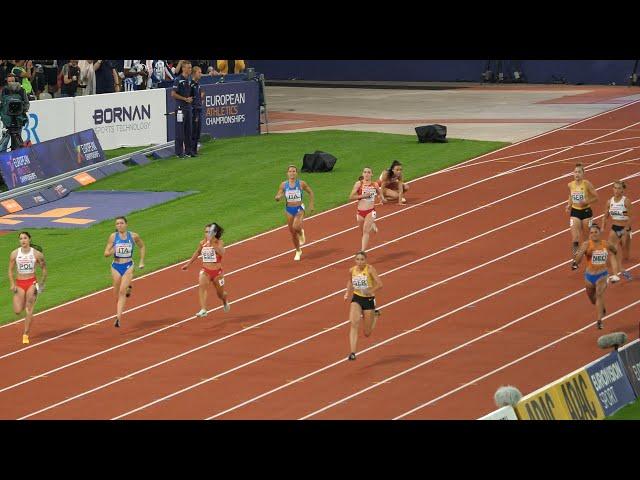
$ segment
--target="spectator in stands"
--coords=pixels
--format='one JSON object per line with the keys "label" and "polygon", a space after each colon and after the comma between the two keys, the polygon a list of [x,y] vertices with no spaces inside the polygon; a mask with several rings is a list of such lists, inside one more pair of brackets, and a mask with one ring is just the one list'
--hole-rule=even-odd
{"label": "spectator in stands", "polygon": [[147,89],[149,78],[149,71],[146,60],[124,60],[123,69],[125,91],[142,90]]}
{"label": "spectator in stands", "polygon": [[57,78],[59,71],[57,60],[43,60],[43,65],[45,81],[47,85],[48,98],[53,98],[58,89]]}
{"label": "spectator in stands", "polygon": [[78,60],[69,60],[62,68],[62,74],[61,97],[75,97],[78,88],[80,75],[80,69],[78,66]]}
{"label": "spectator in stands", "polygon": [[95,74],[96,88],[96,94],[119,92],[119,86],[120,80],[115,68],[111,60],[95,60],[93,66]]}
{"label": "spectator in stands", "polygon": [[6,80],[8,72],[9,72],[7,62],[7,60],[0,60],[0,88],[1,88],[6,84]]}
{"label": "spectator in stands", "polygon": [[92,95],[96,93],[96,87],[95,72],[93,68],[94,60],[81,60],[77,63],[80,70],[80,77],[79,81],[80,85],[85,85],[80,94],[85,95]]}
{"label": "spectator in stands", "polygon": [[244,72],[246,68],[245,60],[217,60],[217,69],[221,75],[225,75],[229,73],[234,73],[236,74]]}
{"label": "spectator in stands", "polygon": [[152,66],[150,80],[151,78],[151,88],[160,88],[171,87],[173,83],[174,76],[171,72],[171,68],[170,61],[164,60],[151,60]]}
{"label": "spectator in stands", "polygon": [[30,60],[27,61],[23,60],[16,60],[12,72],[19,80],[26,94],[33,100],[33,88],[31,83],[32,73],[32,61]]}

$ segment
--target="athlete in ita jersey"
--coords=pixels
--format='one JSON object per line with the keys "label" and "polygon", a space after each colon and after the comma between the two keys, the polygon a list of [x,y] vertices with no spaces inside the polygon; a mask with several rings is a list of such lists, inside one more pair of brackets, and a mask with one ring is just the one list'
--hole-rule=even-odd
{"label": "athlete in ita jersey", "polygon": [[349,339],[351,352],[348,358],[350,360],[356,360],[356,349],[360,319],[362,317],[364,320],[364,333],[366,337],[370,336],[374,328],[380,312],[375,307],[375,295],[376,291],[382,288],[382,282],[379,277],[375,268],[371,265],[367,263],[365,252],[361,251],[356,254],[355,259],[355,265],[349,271],[349,278],[347,284],[347,288],[344,299],[348,301],[351,298],[349,317],[351,325]]}
{"label": "athlete in ita jersey", "polygon": [[[592,184],[588,180],[584,179],[584,169],[581,163],[576,164],[573,174],[574,176],[574,181],[568,183],[569,192],[568,203],[565,210],[570,214],[570,229],[572,240],[572,256],[575,256],[577,250],[582,238],[586,238],[588,229],[591,224],[593,213],[590,205],[598,200],[598,196],[596,191]],[[571,268],[573,270],[577,269],[577,264],[573,262]]]}
{"label": "athlete in ita jersey", "polygon": [[386,203],[381,188],[377,182],[372,182],[372,171],[370,167],[365,167],[359,180],[353,186],[349,199],[352,200],[358,200],[356,217],[357,223],[361,230],[362,235],[361,242],[361,250],[366,251],[369,240],[370,232],[377,233],[378,229],[375,223],[376,215],[375,206],[375,199],[378,195],[382,203]]}
{"label": "athlete in ita jersey", "polygon": [[226,313],[230,310],[230,305],[227,300],[227,293],[224,288],[225,282],[222,266],[222,258],[225,252],[224,242],[221,239],[224,229],[218,224],[214,222],[205,226],[204,239],[200,241],[199,245],[189,261],[181,268],[186,271],[192,263],[202,254],[202,268],[199,273],[199,299],[201,310],[195,315],[201,317],[207,316],[208,312],[207,307],[207,288],[213,282],[218,297],[223,303],[223,308]]}
{"label": "athlete in ita jersey", "polygon": [[125,217],[118,217],[115,223],[116,227],[116,231],[110,235],[104,253],[105,257],[114,256],[111,266],[111,271],[114,291],[117,301],[115,327],[119,327],[127,298],[131,293],[131,283],[133,275],[134,265],[133,260],[134,246],[137,245],[140,249],[140,260],[138,266],[140,269],[144,268],[145,246],[140,236],[134,232],[127,231],[127,221]]}
{"label": "athlete in ita jersey", "polygon": [[[33,316],[33,311],[37,295],[44,290],[44,286],[47,275],[47,271],[44,256],[39,247],[31,244],[31,235],[27,232],[20,232],[19,237],[20,247],[10,254],[9,268],[8,272],[10,288],[13,293],[13,306],[15,314],[19,315],[24,311],[26,312],[22,342],[25,344],[29,343],[30,328]],[[37,282],[36,273],[36,265],[40,265],[42,273],[42,277],[40,283]],[[14,269],[17,273],[17,277],[14,280]]]}
{"label": "athlete in ita jersey", "polygon": [[611,229],[609,232],[608,241],[617,248],[618,252],[616,257],[620,271],[614,271],[614,275],[609,278],[614,283],[619,281],[621,276],[628,280],[632,279],[631,274],[623,269],[623,260],[628,259],[628,255],[623,255],[624,249],[629,245],[631,234],[632,203],[630,199],[623,195],[626,186],[623,181],[615,181],[613,184],[613,196],[608,200],[606,210],[604,215],[602,231],[606,232],[607,219],[611,219]]}
{"label": "athlete in ita jersey", "polygon": [[[607,241],[600,239],[601,230],[598,224],[594,223],[590,228],[589,240],[582,245],[579,249],[574,260],[576,264],[579,264],[583,256],[587,256],[587,265],[585,271],[585,289],[588,297],[592,304],[596,305],[597,313],[597,320],[596,324],[598,329],[602,329],[603,323],[603,318],[606,314],[606,310],[604,302],[604,296],[607,286],[607,261],[609,257],[615,270],[617,267],[616,257],[617,249]],[[609,256],[610,251],[614,256]]]}
{"label": "athlete in ita jersey", "polygon": [[294,260],[299,262],[302,252],[301,247],[306,241],[304,231],[302,226],[305,209],[303,202],[303,191],[308,193],[310,198],[309,203],[310,214],[314,212],[314,193],[307,183],[297,178],[297,167],[290,165],[287,170],[288,179],[281,183],[278,191],[275,197],[275,201],[279,201],[284,197],[286,201],[285,209],[286,213],[288,226],[294,246],[296,250]]}

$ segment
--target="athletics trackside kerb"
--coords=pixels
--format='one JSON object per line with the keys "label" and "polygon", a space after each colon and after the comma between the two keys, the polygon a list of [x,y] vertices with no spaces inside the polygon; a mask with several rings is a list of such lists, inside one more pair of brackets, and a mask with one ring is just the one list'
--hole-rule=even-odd
{"label": "athletics trackside kerb", "polygon": [[[628,108],[639,103],[640,99],[615,108],[543,133],[517,142],[512,144],[463,162],[454,166],[413,179],[406,183],[412,183],[436,175],[443,174],[466,165],[479,159],[516,146],[548,135],[553,133],[567,129],[573,126],[622,109]],[[112,287],[108,287],[101,290],[94,292],[34,314],[34,317],[79,301],[104,292],[109,291]],[[270,230],[236,242],[227,246],[229,248],[263,236],[285,228],[285,225]],[[134,282],[182,264],[184,260],[132,279]],[[350,202],[309,217],[307,221],[317,217],[351,205],[356,202]],[[25,319],[21,319],[0,326],[0,329],[23,321]],[[567,149],[578,145],[566,147],[561,147]],[[618,130],[610,133],[616,133]]]}

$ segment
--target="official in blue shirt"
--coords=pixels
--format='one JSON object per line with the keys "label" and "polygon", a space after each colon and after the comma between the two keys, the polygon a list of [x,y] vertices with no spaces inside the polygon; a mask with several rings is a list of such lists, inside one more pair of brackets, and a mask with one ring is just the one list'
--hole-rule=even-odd
{"label": "official in blue shirt", "polygon": [[201,88],[199,82],[202,76],[202,70],[200,66],[195,66],[192,71],[191,80],[191,95],[193,98],[192,106],[193,110],[193,120],[192,129],[191,156],[193,157],[197,156],[197,148],[201,132],[202,110],[202,100],[204,96],[204,92]]}
{"label": "official in blue shirt", "polygon": [[193,96],[191,96],[191,85],[190,76],[192,68],[190,61],[185,61],[182,65],[181,74],[175,78],[171,95],[176,101],[175,124],[175,155],[182,158],[191,154],[192,150],[191,144],[192,138],[192,108]]}

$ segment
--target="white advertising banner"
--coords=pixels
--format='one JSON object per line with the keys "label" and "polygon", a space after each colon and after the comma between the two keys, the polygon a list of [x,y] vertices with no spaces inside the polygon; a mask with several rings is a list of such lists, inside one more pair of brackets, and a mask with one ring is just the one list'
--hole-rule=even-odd
{"label": "white advertising banner", "polygon": [[60,99],[55,99],[31,101],[28,113],[28,122],[22,131],[22,137],[23,141],[30,141],[34,144],[75,133],[74,116],[74,98],[62,98]]}
{"label": "white advertising banner", "polygon": [[103,149],[111,149],[124,146],[144,146],[163,143],[167,142],[166,114],[166,94],[164,89],[146,90],[75,97],[75,131],[81,131],[90,128],[94,129]]}
{"label": "white advertising banner", "polygon": [[483,417],[479,418],[479,420],[519,420],[514,410],[511,406],[505,406]]}

